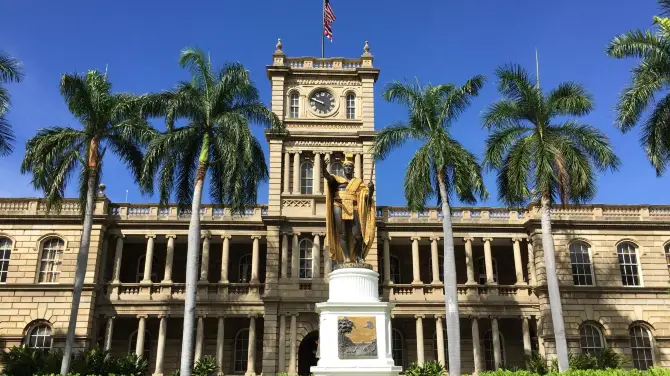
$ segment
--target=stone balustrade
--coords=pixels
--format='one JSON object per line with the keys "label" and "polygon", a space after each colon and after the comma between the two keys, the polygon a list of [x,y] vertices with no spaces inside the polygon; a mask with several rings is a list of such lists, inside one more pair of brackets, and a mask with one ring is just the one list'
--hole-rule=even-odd
{"label": "stone balustrade", "polygon": [[[468,296],[477,296],[496,299],[507,299],[512,296],[515,300],[526,300],[530,302],[537,302],[537,298],[534,293],[532,287],[528,286],[515,286],[497,285],[493,286],[479,285],[468,285],[462,284],[457,286],[457,292],[460,300],[468,300]],[[444,301],[444,287],[431,284],[389,284],[381,286],[381,291],[388,291],[388,300],[392,302],[414,301],[419,300],[440,302]]]}
{"label": "stone balustrade", "polygon": [[[140,283],[110,283],[106,286],[107,297],[111,302],[120,301],[174,300],[179,301],[185,299],[186,287],[185,283],[152,283],[148,285]],[[235,301],[258,301],[265,291],[264,284],[234,283],[198,283],[198,300]]]}
{"label": "stone balustrade", "polygon": [[344,70],[360,68],[366,66],[363,59],[354,59],[336,58],[338,57],[329,58],[299,57],[284,58],[284,65],[296,69],[321,69]]}
{"label": "stone balustrade", "polygon": [[[111,218],[122,220],[189,220],[191,215],[191,209],[180,208],[176,205],[170,205],[166,207],[161,207],[157,204],[110,204],[108,214]],[[250,221],[252,222],[256,221],[260,222],[263,215],[267,215],[267,206],[263,205],[245,209],[241,212],[234,212],[229,208],[210,205],[203,205],[200,210],[201,220],[225,221],[234,220]]]}

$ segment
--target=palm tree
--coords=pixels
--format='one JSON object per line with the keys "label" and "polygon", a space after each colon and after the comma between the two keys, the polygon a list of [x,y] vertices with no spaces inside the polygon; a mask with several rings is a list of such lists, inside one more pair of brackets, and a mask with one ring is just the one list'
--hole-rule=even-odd
{"label": "palm tree", "polygon": [[[654,16],[654,24],[658,25],[658,32],[654,33],[649,30],[633,30],[614,38],[609,44],[606,51],[611,57],[619,58],[633,57],[641,59],[640,63],[632,70],[632,82],[621,95],[617,108],[617,117],[614,125],[624,133],[629,131],[639,122],[643,112],[653,102],[656,95],[664,92],[670,79],[670,18]],[[642,124],[640,143],[646,151],[649,160],[659,176],[665,171],[670,160],[670,95],[665,95],[655,103],[653,110]],[[670,0],[658,0],[664,15],[670,14]]]}
{"label": "palm tree", "polygon": [[444,239],[444,277],[449,365],[449,375],[460,375],[460,334],[453,235],[450,210],[451,200],[455,194],[461,202],[472,203],[487,196],[482,177],[482,170],[476,157],[451,136],[449,129],[470,104],[471,99],[477,96],[485,78],[479,75],[470,79],[461,87],[449,84],[435,86],[394,82],[388,85],[383,95],[387,101],[404,105],[409,110],[408,121],[394,124],[381,130],[376,136],[373,147],[373,153],[376,158],[383,159],[393,150],[409,140],[414,140],[422,143],[407,167],[404,183],[405,197],[410,208],[417,211],[422,211],[427,200],[436,197],[438,204],[442,206]]}
{"label": "palm tree", "polygon": [[[214,72],[203,51],[195,48],[187,48],[181,52],[179,63],[190,70],[193,79],[188,82],[180,82],[173,90],[150,96],[143,110],[153,115],[165,117],[167,131],[154,139],[148,147],[142,170],[142,189],[149,194],[153,194],[153,185],[156,174],[161,205],[166,205],[174,193],[180,206],[191,206],[191,216],[188,239],[186,289],[182,346],[181,375],[190,376],[193,368],[194,325],[200,238],[200,211],[203,189],[207,172],[211,169],[210,188],[210,197],[213,202],[230,205],[233,211],[241,211],[244,207],[256,202],[258,184],[268,178],[268,170],[260,143],[252,134],[249,125],[250,121],[281,128],[282,124],[274,114],[263,105],[247,71],[240,63],[227,64],[218,72]],[[186,123],[181,127],[175,127],[176,119],[183,119]]]}
{"label": "palm tree", "polygon": [[0,49],[0,156],[5,156],[9,154],[13,151],[13,144],[15,140],[14,134],[9,123],[5,117],[10,105],[10,94],[1,84],[11,82],[20,82],[24,76],[20,62],[16,59],[1,50]]}
{"label": "palm tree", "polygon": [[111,85],[106,76],[96,71],[89,71],[86,75],[64,74],[61,79],[60,91],[70,111],[80,122],[83,129],[53,127],[39,130],[36,136],[27,142],[25,155],[20,172],[32,174],[32,185],[45,193],[47,210],[59,210],[70,179],[78,171],[80,206],[83,212],[83,228],[77,259],[71,310],[61,370],[60,374],[68,374],[71,360],[77,316],[87,265],[96,192],[102,170],[103,155],[108,148],[129,168],[138,181],[142,162],[141,145],[147,143],[154,133],[146,121],[139,117],[139,100],[130,94],[111,93]]}
{"label": "palm tree", "polygon": [[587,115],[593,109],[592,98],[581,85],[569,82],[561,84],[546,95],[533,83],[525,70],[516,64],[497,68],[496,74],[499,80],[498,90],[504,97],[490,106],[483,114],[483,123],[492,133],[487,140],[485,156],[485,165],[498,170],[497,181],[499,198],[511,207],[525,205],[535,194],[539,195],[541,207],[542,246],[544,253],[547,283],[560,372],[568,370],[568,355],[560,296],[557,279],[550,216],[551,205],[559,198],[563,203],[589,201],[596,193],[595,171],[615,170],[619,164],[606,135],[593,127],[563,118]]}

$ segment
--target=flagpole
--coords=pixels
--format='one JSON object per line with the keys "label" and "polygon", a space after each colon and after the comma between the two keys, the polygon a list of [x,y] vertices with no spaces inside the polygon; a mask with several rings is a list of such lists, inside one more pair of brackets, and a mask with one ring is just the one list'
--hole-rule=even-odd
{"label": "flagpole", "polygon": [[535,48],[535,52],[536,68],[536,84],[539,90],[540,86],[540,80],[539,63],[538,52],[537,48]]}
{"label": "flagpole", "polygon": [[324,58],[325,40],[325,8],[326,0],[323,0],[322,5],[322,25],[321,38],[322,36],[321,43],[321,58]]}

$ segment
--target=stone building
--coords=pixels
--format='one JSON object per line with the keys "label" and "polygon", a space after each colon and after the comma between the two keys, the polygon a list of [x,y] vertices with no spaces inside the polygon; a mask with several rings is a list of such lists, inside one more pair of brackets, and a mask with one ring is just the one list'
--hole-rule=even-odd
{"label": "stone building", "polygon": [[[327,279],[332,266],[324,250],[325,214],[321,160],[325,157],[332,173],[341,173],[344,153],[355,154],[355,174],[368,181],[374,164],[368,151],[374,135],[374,86],[379,73],[367,46],[360,59],[287,58],[279,43],[267,72],[272,88],[272,110],[287,124],[285,134],[268,133],[270,178],[268,203],[236,214],[224,207],[202,206],[202,252],[197,309],[196,356],[215,355],[224,374],[274,374],[280,372],[306,374],[315,361],[319,321],[313,305],[327,299]],[[568,343],[572,352],[597,353],[607,345],[624,355],[633,367],[670,366],[670,311],[668,261],[670,254],[670,207],[589,205],[553,209],[556,255]],[[190,211],[169,205],[112,203],[102,189],[96,203],[91,249],[76,334],[79,348],[98,345],[117,355],[134,352],[148,358],[152,375],[168,374],[178,367],[181,345],[187,230]],[[481,208],[453,208],[453,217],[464,373],[500,366],[523,367],[523,354],[535,350],[551,358],[555,353],[545,278],[539,215],[536,207],[517,210]],[[58,347],[64,344],[81,225],[77,201],[67,201],[58,215],[47,215],[40,199],[0,199],[0,349],[24,343],[34,347]],[[377,212],[378,234],[368,260],[381,275],[379,287],[383,300],[393,302],[393,355],[398,365],[446,358],[442,256],[441,214],[437,208],[415,213],[405,208],[379,206]]]}

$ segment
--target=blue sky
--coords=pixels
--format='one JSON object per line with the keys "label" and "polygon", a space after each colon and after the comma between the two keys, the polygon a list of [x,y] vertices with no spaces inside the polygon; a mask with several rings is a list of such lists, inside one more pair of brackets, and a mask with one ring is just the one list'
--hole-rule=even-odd
{"label": "blue sky", "polygon": [[[361,54],[364,41],[369,40],[376,65],[382,71],[376,87],[376,130],[406,116],[404,108],[384,102],[380,93],[388,81],[419,78],[423,83],[461,83],[476,74],[485,74],[489,79],[480,95],[453,128],[453,134],[471,150],[481,156],[487,132],[481,128],[480,113],[498,97],[493,72],[500,63],[516,62],[534,70],[534,49],[539,49],[542,87],[551,88],[563,81],[575,81],[584,85],[595,97],[596,111],[582,120],[608,133],[623,163],[619,171],[599,176],[596,203],[664,203],[668,177],[657,178],[638,143],[638,129],[622,136],[612,125],[617,96],[629,81],[629,71],[635,62],[610,59],[603,51],[610,38],[629,29],[650,27],[653,15],[658,13],[654,0],[565,0],[555,1],[521,0],[363,1],[331,0],[336,14],[333,43],[327,43],[326,56],[356,57]],[[269,103],[269,84],[264,73],[279,36],[289,57],[320,54],[321,0],[266,1],[199,1],[116,0],[110,1],[72,0],[50,1],[4,0],[0,25],[0,48],[23,61],[27,76],[23,83],[9,85],[14,100],[9,119],[17,132],[18,146],[13,155],[0,160],[0,196],[39,196],[29,185],[29,178],[18,171],[25,141],[45,126],[78,126],[57,92],[61,73],[108,68],[114,90],[138,93],[165,90],[188,75],[176,64],[180,49],[194,44],[209,52],[215,66],[227,61],[240,61],[250,70],[265,103]],[[383,205],[405,205],[398,166],[406,166],[417,144],[408,144],[377,165],[378,202]],[[123,202],[127,189],[129,202],[155,201],[141,195],[124,168],[107,153],[103,180],[112,201]],[[480,205],[498,205],[494,173],[488,172],[485,179],[492,198]],[[267,185],[259,190],[259,202],[267,202]],[[263,140],[261,128],[254,129],[257,136]],[[75,195],[74,185],[68,190]]]}

